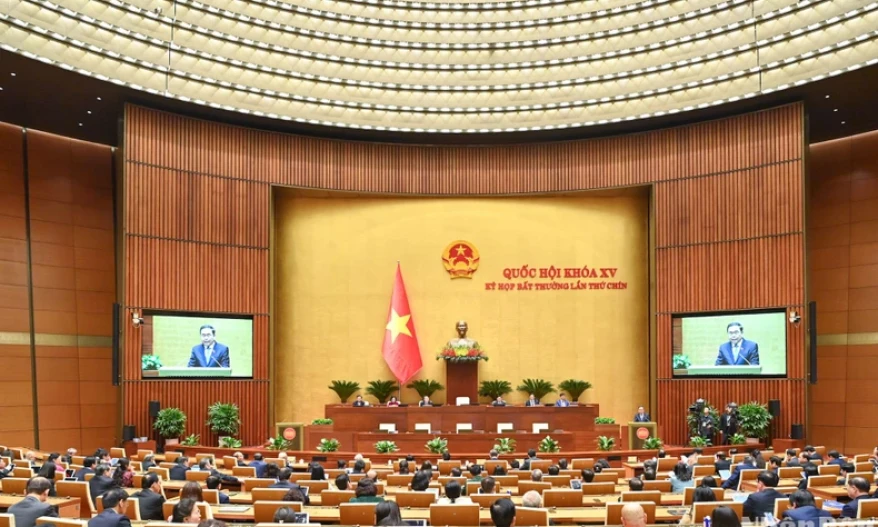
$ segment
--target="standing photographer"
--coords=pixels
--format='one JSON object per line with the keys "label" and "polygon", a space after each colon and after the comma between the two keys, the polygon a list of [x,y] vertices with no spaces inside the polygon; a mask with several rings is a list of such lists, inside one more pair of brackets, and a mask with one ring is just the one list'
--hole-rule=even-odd
{"label": "standing photographer", "polygon": [[737,403],[731,402],[726,406],[725,413],[720,418],[720,429],[723,435],[723,441],[726,445],[731,444],[731,437],[737,433],[738,429],[738,424]]}

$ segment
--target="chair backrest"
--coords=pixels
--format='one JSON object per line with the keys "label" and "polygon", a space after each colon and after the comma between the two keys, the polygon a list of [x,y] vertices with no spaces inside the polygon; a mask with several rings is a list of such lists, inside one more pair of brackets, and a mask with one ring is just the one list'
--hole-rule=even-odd
{"label": "chair backrest", "polygon": [[657,465],[656,472],[665,472],[673,470],[674,466],[679,462],[679,459],[675,457],[673,458],[665,458],[661,458],[657,460]]}
{"label": "chair backrest", "polygon": [[177,464],[176,462],[166,461],[162,461],[164,462],[159,462],[157,466],[161,468],[165,468],[169,469],[174,468]]}
{"label": "chair backrest", "polygon": [[780,479],[786,479],[799,478],[801,477],[802,469],[801,467],[780,467],[778,471],[778,475]]}
{"label": "chair backrest", "polygon": [[692,472],[693,477],[704,476],[709,476],[715,474],[715,468],[713,464],[708,465],[695,465],[693,468],[693,474]]}
{"label": "chair backrest", "polygon": [[571,462],[571,468],[576,470],[587,469],[593,469],[595,461],[593,458],[574,458]]}
{"label": "chair backrest", "polygon": [[338,490],[324,490],[321,494],[321,506],[337,506],[342,503],[346,503],[355,497],[355,491],[351,490],[346,490],[342,491]]}
{"label": "chair backrest", "polygon": [[461,476],[457,477],[449,476],[439,476],[438,482],[443,491],[446,484],[451,481],[456,481],[462,486],[460,487],[465,487],[466,483],[466,477]]}
{"label": "chair backrest", "polygon": [[251,494],[252,501],[281,501],[286,494],[288,493],[289,489],[279,488],[274,488],[259,487],[252,489]]}
{"label": "chair backrest", "polygon": [[719,502],[699,502],[694,504],[694,512],[693,523],[698,524],[702,523],[705,516],[709,516],[716,507],[723,506],[730,508],[735,512],[739,520],[743,517],[743,502],[721,501]]}
{"label": "chair backrest", "polygon": [[[694,492],[696,489],[696,487],[688,487],[684,489],[683,505],[692,505],[694,500]],[[712,489],[714,493],[714,501],[721,501],[724,496],[724,489],[717,487]]]}
{"label": "chair backrest", "polygon": [[255,501],[253,507],[254,521],[258,523],[261,522],[273,522],[275,514],[277,510],[284,507],[288,507],[297,512],[301,512],[302,508],[302,504],[298,502],[272,501]]}
{"label": "chair backrest", "polygon": [[745,481],[755,481],[759,474],[763,471],[760,469],[747,469],[741,470],[739,472],[740,477],[738,482],[738,486],[737,490],[741,491],[742,485]]}
{"label": "chair backrest", "polygon": [[838,476],[840,473],[841,466],[837,464],[830,465],[822,465],[818,467],[818,471],[819,475],[834,475]]}
{"label": "chair backrest", "polygon": [[533,490],[538,491],[541,495],[546,490],[551,489],[552,486],[551,483],[543,482],[525,481],[523,480],[518,482],[518,495],[523,495],[527,492]]}
{"label": "chair backrest", "polygon": [[[606,504],[606,510],[605,525],[622,525],[621,516],[622,508],[629,503],[611,502]],[[652,502],[637,502],[640,504],[647,516],[646,524],[655,524],[656,504]]]}
{"label": "chair backrest", "polygon": [[196,453],[196,464],[200,463],[202,459],[210,459],[212,465],[216,465],[215,456],[214,454],[208,453]]}
{"label": "chair backrest", "polygon": [[[34,475],[32,469],[28,467],[14,467],[12,473],[12,477],[17,478],[21,478],[28,479]],[[63,472],[59,473],[63,476]]]}
{"label": "chair backrest", "polygon": [[394,486],[407,487],[411,482],[413,478],[413,474],[391,474],[387,476],[386,482],[388,486]]}
{"label": "chair backrest", "polygon": [[861,477],[865,479],[870,483],[875,483],[875,473],[871,472],[854,472],[846,475],[846,482],[853,478],[857,477]]}
{"label": "chair backrest", "polygon": [[553,487],[569,487],[571,478],[569,475],[557,475],[553,476],[547,475],[543,475],[542,481],[552,484]]}
{"label": "chair backrest", "polygon": [[543,505],[546,507],[581,507],[583,504],[583,495],[581,490],[565,489],[548,489],[543,492]]}
{"label": "chair backrest", "polygon": [[438,460],[439,474],[442,475],[449,475],[453,467],[461,468],[460,460]]}
{"label": "chair backrest", "polygon": [[[141,519],[139,503],[139,499],[130,497],[127,499],[125,515],[131,520],[135,520],[140,521]],[[102,496],[98,496],[96,500],[96,509],[98,513],[102,512],[104,509],[102,500]]]}
{"label": "chair backrest", "polygon": [[154,466],[149,468],[147,472],[151,472],[155,473],[159,475],[163,481],[169,481],[170,479],[169,468],[159,467]]}
{"label": "chair backrest", "polygon": [[875,466],[869,461],[865,462],[859,462],[855,463],[855,472],[871,472]]}
{"label": "chair backrest", "polygon": [[745,453],[739,453],[737,454],[733,454],[730,459],[730,460],[733,465],[736,464],[743,462],[745,458],[749,456],[751,454]]}
{"label": "chair backrest", "polygon": [[[143,449],[138,449],[136,455],[134,456],[136,459],[143,460],[146,456],[154,454],[155,453],[151,450]],[[74,462],[76,458],[76,456],[75,455],[74,458]]]}
{"label": "chair backrest", "polygon": [[479,527],[479,505],[474,504],[432,504],[430,507],[430,525],[438,526]]}
{"label": "chair backrest", "polygon": [[503,493],[479,494],[478,493],[470,495],[471,500],[482,508],[489,508],[496,500],[500,499],[509,498],[508,494]]}
{"label": "chair backrest", "polygon": [[113,447],[111,448],[110,449],[110,456],[115,459],[123,458],[127,458],[127,454],[124,448],[117,447]]}
{"label": "chair backrest", "polygon": [[496,483],[504,487],[515,486],[518,484],[519,478],[515,475],[507,475],[505,476],[492,476],[495,480]]}
{"label": "chair backrest", "polygon": [[208,471],[193,470],[185,471],[185,477],[186,481],[194,481],[201,482],[206,481],[210,474]]}
{"label": "chair backrest", "polygon": [[517,527],[541,527],[549,525],[549,512],[547,508],[516,507],[515,523]]}
{"label": "chair backrest", "polygon": [[484,464],[484,470],[489,476],[494,474],[495,469],[499,466],[508,471],[509,468],[506,460],[487,460]]}
{"label": "chair backrest", "polygon": [[0,527],[15,527],[15,518],[12,514],[0,514]]}
{"label": "chair backrest", "polygon": [[653,502],[657,505],[661,504],[661,491],[623,491],[621,497],[621,502],[644,502],[649,501]]}
{"label": "chair backrest", "polygon": [[257,475],[255,467],[243,466],[233,466],[231,469],[232,475],[237,476],[255,478]]}
{"label": "chair backrest", "polygon": [[545,474],[548,472],[548,468],[554,463],[550,460],[532,460],[530,463],[530,470],[534,470],[539,469]]}
{"label": "chair backrest", "polygon": [[706,465],[713,466],[716,460],[715,456],[711,455],[701,455],[696,458],[696,465]]}
{"label": "chair backrest", "polygon": [[605,472],[607,473],[602,472],[594,475],[594,479],[592,480],[594,483],[598,483],[609,482],[615,484],[619,479],[618,475],[614,472]]}
{"label": "chair backrest", "polygon": [[68,481],[61,481],[56,483],[56,492],[57,496],[66,497],[75,497],[80,498],[80,517],[86,519],[90,519],[94,512],[92,499],[89,488],[88,482]]}
{"label": "chair backrest", "polygon": [[[470,495],[478,493],[481,486],[481,482],[472,482],[468,481],[466,484],[466,495]],[[499,491],[500,486],[495,483],[494,491]]]}
{"label": "chair backrest", "polygon": [[237,459],[233,456],[222,456],[221,461],[223,468],[229,470],[237,466]]}
{"label": "chair backrest", "polygon": [[835,486],[837,482],[838,477],[835,475],[819,475],[817,476],[812,476],[808,479],[807,488],[820,487]]}
{"label": "chair backrest", "polygon": [[275,479],[263,478],[252,478],[243,480],[243,492],[251,491],[256,488],[265,488],[269,487],[275,483]]}
{"label": "chair backrest", "polygon": [[[788,510],[791,506],[788,498],[784,497],[785,498],[777,498],[775,502],[774,510],[774,514],[775,518],[782,518],[783,513]],[[816,508],[821,509],[823,508],[823,498],[819,497],[815,497],[815,504]]]}
{"label": "chair backrest", "polygon": [[860,499],[858,502],[857,518],[860,519],[878,517],[878,499]]}
{"label": "chair backrest", "polygon": [[214,504],[219,505],[219,490],[215,489],[210,489],[202,488],[202,497],[204,501],[210,504]]}
{"label": "chair backrest", "polygon": [[339,506],[339,521],[340,525],[354,526],[357,525],[373,525],[375,522],[375,513],[376,503],[341,503]]}
{"label": "chair backrest", "polygon": [[427,508],[435,502],[435,495],[431,492],[421,492],[414,491],[410,492],[403,492],[396,494],[396,502],[401,507]]}
{"label": "chair backrest", "polygon": [[654,480],[652,481],[643,481],[644,488],[643,486],[644,491],[652,491],[667,492],[671,492],[672,488],[671,480]]}
{"label": "chair backrest", "polygon": [[52,524],[57,526],[70,527],[87,527],[88,523],[86,520],[69,518],[45,517],[36,518],[36,525],[43,525]]}
{"label": "chair backrest", "polygon": [[[213,519],[212,509],[208,503],[204,502],[198,502],[197,504],[202,520],[209,519]],[[166,518],[173,516],[173,509],[176,503],[177,502],[171,502],[165,501],[162,506],[163,512],[163,517]]]}
{"label": "chair backrest", "polygon": [[584,495],[609,495],[615,493],[615,482],[593,482],[591,483],[582,483],[582,491]]}
{"label": "chair backrest", "polygon": [[[7,477],[0,480],[0,487],[3,493],[7,494],[26,495],[26,488],[29,478],[25,477]],[[31,469],[25,469],[29,471]]]}
{"label": "chair backrest", "polygon": [[329,488],[329,482],[325,480],[301,480],[297,482],[300,486],[309,487],[309,495],[313,495],[320,494]]}

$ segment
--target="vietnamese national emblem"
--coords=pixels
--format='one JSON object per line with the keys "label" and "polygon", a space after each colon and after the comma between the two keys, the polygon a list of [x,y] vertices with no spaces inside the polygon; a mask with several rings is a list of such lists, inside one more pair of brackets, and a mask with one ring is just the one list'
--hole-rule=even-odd
{"label": "vietnamese national emblem", "polygon": [[443,252],[442,258],[444,266],[450,275],[452,279],[459,278],[471,278],[474,273],[478,268],[480,259],[478,251],[474,245],[469,242],[461,240],[457,240],[449,244]]}

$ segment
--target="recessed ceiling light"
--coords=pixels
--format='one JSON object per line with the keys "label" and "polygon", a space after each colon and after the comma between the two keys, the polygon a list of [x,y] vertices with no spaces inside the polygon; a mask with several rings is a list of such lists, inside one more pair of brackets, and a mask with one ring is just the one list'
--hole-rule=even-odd
{"label": "recessed ceiling light", "polygon": [[835,112],[838,112],[838,109],[836,108],[832,110]]}
{"label": "recessed ceiling light", "polygon": [[0,91],[3,91],[3,89],[4,88],[0,87]]}
{"label": "recessed ceiling light", "polygon": [[15,78],[16,74],[15,72],[11,72],[10,74],[13,78],[14,76]]}
{"label": "recessed ceiling light", "polygon": [[825,94],[825,98],[828,99],[830,98],[830,95],[827,94],[826,96]]}
{"label": "recessed ceiling light", "polygon": [[95,98],[99,101],[100,101],[103,99],[100,97]]}
{"label": "recessed ceiling light", "polygon": [[87,112],[88,115],[91,115],[92,113],[91,109],[90,111],[89,109]]}
{"label": "recessed ceiling light", "polygon": [[78,122],[78,126],[82,127],[83,125],[84,124],[80,122],[79,124]]}
{"label": "recessed ceiling light", "polygon": [[841,121],[842,126],[843,125],[846,124],[846,121]]}

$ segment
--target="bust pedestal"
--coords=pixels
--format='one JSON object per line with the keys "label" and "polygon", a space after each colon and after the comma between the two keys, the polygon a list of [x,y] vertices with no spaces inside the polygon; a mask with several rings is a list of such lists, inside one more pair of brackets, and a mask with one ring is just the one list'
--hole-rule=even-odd
{"label": "bust pedestal", "polygon": [[455,406],[457,397],[469,397],[472,404],[478,404],[478,392],[479,382],[478,373],[479,361],[456,362],[446,361],[446,389],[447,399],[446,404]]}

